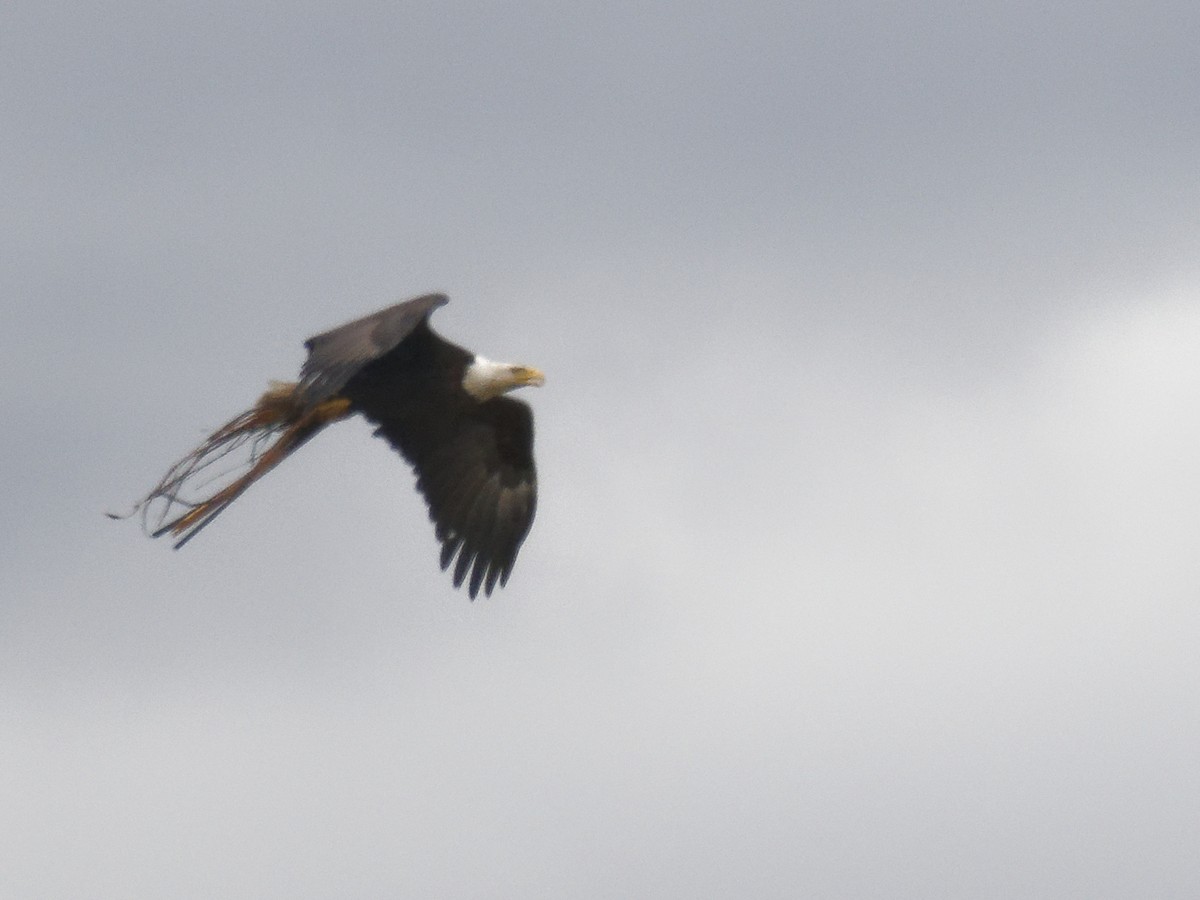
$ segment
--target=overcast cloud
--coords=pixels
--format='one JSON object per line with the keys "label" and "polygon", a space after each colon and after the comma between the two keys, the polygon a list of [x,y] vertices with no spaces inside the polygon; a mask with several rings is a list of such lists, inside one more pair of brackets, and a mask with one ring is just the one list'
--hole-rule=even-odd
{"label": "overcast cloud", "polygon": [[[52,898],[555,897],[1194,897],[1200,894],[1200,418],[1200,13],[1194,3],[350,3],[15,3],[0,16],[1,380],[6,496],[0,511],[0,896]],[[269,476],[182,553],[100,515],[129,505],[205,433],[299,368],[307,335],[428,289],[452,295],[434,325],[478,352],[544,368],[549,383],[534,393],[542,493],[538,519],[507,589],[474,605],[437,569],[436,543],[407,467],[359,421],[334,428]]]}

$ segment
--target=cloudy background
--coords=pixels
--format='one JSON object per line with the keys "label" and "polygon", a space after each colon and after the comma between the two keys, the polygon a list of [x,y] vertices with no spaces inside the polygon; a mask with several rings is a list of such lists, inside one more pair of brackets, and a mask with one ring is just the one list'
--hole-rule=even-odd
{"label": "cloudy background", "polygon": [[[4,502],[0,506],[0,895],[7,897],[1196,897],[1200,883],[1200,103],[1200,14],[1193,3],[638,3],[9,3],[0,21],[0,352]],[[427,289],[452,294],[435,321],[443,333],[493,357],[539,365],[550,380],[535,393],[542,506],[508,589],[474,605],[437,570],[435,542],[407,469],[357,421],[307,446],[180,554],[100,515],[129,505],[203,435],[299,366],[305,336]]]}

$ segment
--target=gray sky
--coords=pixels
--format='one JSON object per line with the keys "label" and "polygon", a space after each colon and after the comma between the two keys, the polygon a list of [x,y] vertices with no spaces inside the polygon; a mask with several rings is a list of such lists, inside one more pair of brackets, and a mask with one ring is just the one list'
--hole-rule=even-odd
{"label": "gray sky", "polygon": [[[1200,218],[1200,13],[1193,2],[1043,3],[355,3],[15,4],[5,10],[0,47],[2,457],[9,464],[0,549],[0,895],[18,897],[1194,897],[1200,889],[1200,601]],[[406,466],[358,421],[331,430],[271,475],[180,554],[100,515],[127,506],[202,436],[300,366],[304,337],[404,297],[437,288],[454,299],[435,319],[441,332],[492,357],[539,365],[550,381],[536,393],[541,510],[508,589],[474,605],[438,571],[435,541]]]}

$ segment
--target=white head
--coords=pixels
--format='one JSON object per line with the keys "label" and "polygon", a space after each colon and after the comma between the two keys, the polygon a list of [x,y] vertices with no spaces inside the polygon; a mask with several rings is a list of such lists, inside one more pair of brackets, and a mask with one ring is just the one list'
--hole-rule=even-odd
{"label": "white head", "polygon": [[477,356],[466,368],[462,381],[463,389],[476,400],[482,402],[501,395],[511,390],[525,386],[540,386],[544,384],[544,374],[538,370],[530,367],[490,361],[483,357]]}

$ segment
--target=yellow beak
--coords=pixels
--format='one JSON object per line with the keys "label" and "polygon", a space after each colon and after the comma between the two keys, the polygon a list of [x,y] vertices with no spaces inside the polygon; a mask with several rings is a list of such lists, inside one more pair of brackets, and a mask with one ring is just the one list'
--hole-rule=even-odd
{"label": "yellow beak", "polygon": [[512,372],[515,383],[520,386],[542,386],[545,382],[545,376],[541,371],[535,368],[522,366],[514,366]]}

